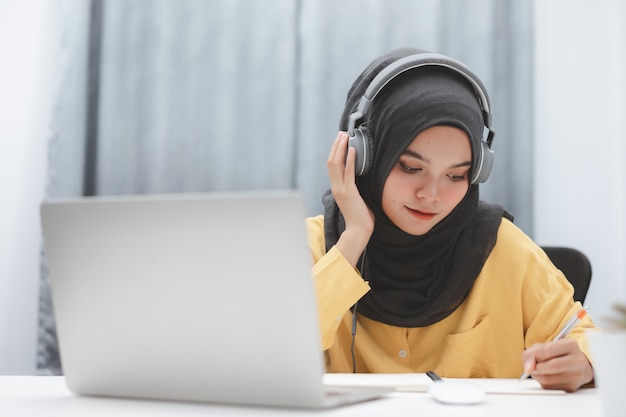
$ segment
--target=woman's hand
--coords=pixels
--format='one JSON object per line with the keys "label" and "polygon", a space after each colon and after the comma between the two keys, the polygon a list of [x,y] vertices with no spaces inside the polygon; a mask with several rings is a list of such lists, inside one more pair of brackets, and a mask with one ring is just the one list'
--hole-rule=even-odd
{"label": "woman's hand", "polygon": [[532,375],[533,379],[537,380],[544,389],[560,389],[569,392],[575,391],[583,385],[593,380],[593,370],[589,361],[580,349],[578,344],[574,339],[566,338],[547,343],[533,345],[522,353],[525,373]]}
{"label": "woman's hand", "polygon": [[332,146],[327,162],[327,168],[330,179],[331,191],[336,202],[344,218],[346,227],[336,244],[336,246],[347,260],[355,267],[358,260],[369,240],[374,229],[374,217],[361,196],[355,182],[355,148],[348,148],[348,135],[344,132],[339,132]]}

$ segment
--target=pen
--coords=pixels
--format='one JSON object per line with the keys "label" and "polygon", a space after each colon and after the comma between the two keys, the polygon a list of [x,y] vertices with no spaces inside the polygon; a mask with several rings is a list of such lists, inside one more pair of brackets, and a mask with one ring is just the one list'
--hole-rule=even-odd
{"label": "pen", "polygon": [[[554,341],[561,339],[567,335],[582,318],[584,318],[587,313],[588,307],[584,307],[575,314],[565,325],[562,329],[553,340]],[[524,372],[519,380],[521,381],[528,378],[530,375]]]}
{"label": "pen", "polygon": [[429,371],[425,373],[432,381],[437,382],[443,381],[443,380],[438,374],[433,371]]}

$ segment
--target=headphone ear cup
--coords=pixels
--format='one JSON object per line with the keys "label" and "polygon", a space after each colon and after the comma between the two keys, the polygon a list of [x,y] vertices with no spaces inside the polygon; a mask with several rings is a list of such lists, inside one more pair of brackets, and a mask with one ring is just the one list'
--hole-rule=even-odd
{"label": "headphone ear cup", "polygon": [[369,170],[373,162],[373,143],[370,131],[367,127],[361,127],[354,130],[354,135],[349,137],[348,146],[355,148],[356,153],[355,162],[355,175],[360,176],[365,175]]}
{"label": "headphone ear cup", "polygon": [[485,182],[488,178],[492,170],[494,161],[494,153],[486,141],[481,141],[480,153],[475,170],[471,183],[474,184],[481,183]]}

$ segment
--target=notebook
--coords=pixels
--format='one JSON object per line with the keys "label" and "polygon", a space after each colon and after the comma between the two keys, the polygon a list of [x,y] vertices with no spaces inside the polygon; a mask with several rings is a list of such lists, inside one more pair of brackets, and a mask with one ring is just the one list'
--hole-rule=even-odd
{"label": "notebook", "polygon": [[377,398],[390,390],[364,387],[329,387],[323,384],[324,362],[321,348],[310,257],[306,237],[304,200],[298,191],[250,191],[115,197],[90,197],[44,201],[41,206],[41,216],[61,361],[68,388],[76,394],[105,396],[315,408],[329,407]]}

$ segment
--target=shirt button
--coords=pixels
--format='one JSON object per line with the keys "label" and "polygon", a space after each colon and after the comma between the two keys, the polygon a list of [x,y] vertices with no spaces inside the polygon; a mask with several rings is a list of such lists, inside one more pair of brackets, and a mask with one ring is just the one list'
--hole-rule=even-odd
{"label": "shirt button", "polygon": [[406,350],[402,349],[398,352],[398,356],[401,358],[405,358],[407,355],[407,354]]}

